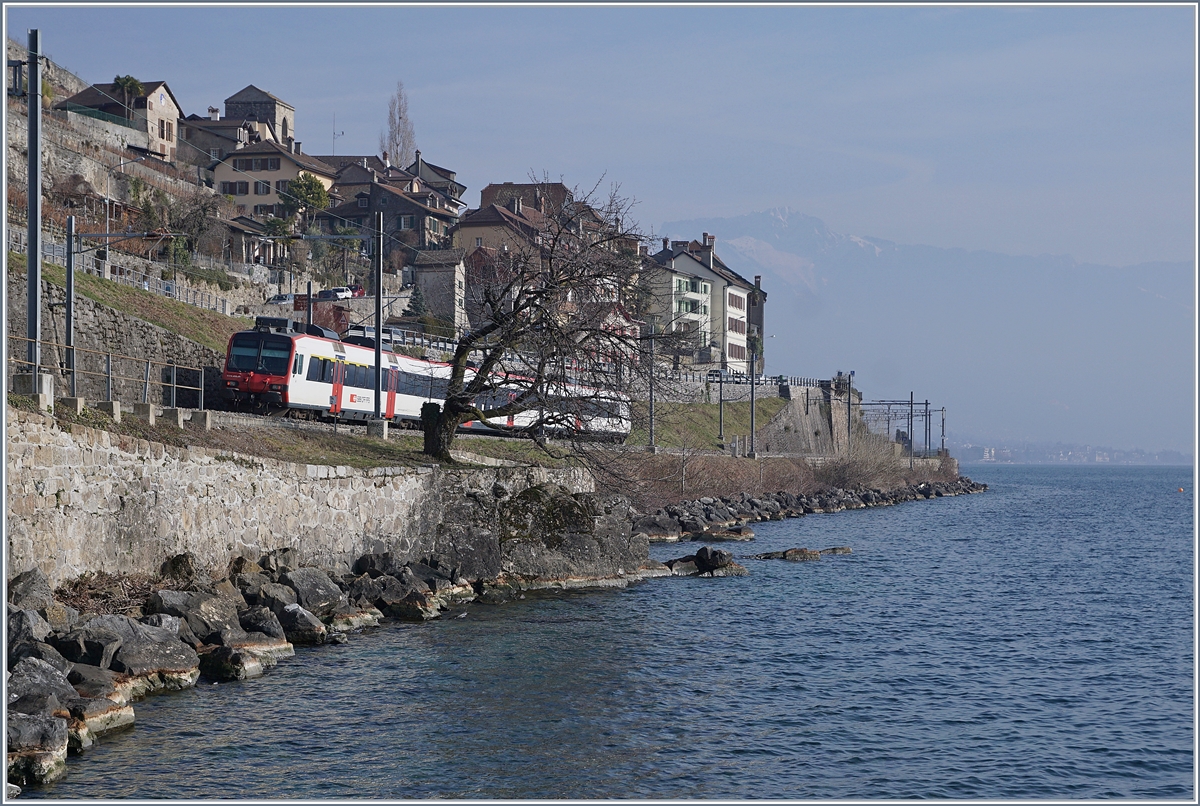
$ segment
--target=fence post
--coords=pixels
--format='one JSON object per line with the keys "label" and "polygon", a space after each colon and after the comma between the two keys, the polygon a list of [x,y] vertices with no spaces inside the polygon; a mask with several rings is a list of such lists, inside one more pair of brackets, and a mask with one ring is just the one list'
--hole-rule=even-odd
{"label": "fence post", "polygon": [[112,401],[112,354],[110,352],[106,354],[106,401]]}
{"label": "fence post", "polygon": [[202,411],[204,410],[204,391],[205,375],[204,368],[200,367],[198,371],[199,372],[198,391],[198,409]]}
{"label": "fence post", "polygon": [[144,379],[144,386],[143,390],[142,401],[144,404],[149,402],[149,397],[148,399],[150,380],[151,366],[151,361],[147,358]]}
{"label": "fence post", "polygon": [[170,364],[170,380],[171,384],[170,389],[170,408],[176,408],[176,365]]}

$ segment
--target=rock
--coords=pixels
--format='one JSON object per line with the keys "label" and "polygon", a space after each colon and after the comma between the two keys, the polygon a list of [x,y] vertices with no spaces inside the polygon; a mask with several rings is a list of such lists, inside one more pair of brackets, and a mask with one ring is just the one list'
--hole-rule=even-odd
{"label": "rock", "polygon": [[232,601],[237,609],[243,609],[248,605],[240,590],[228,579],[222,579],[211,586],[212,593],[218,597],[228,599]]}
{"label": "rock", "polygon": [[65,659],[77,663],[82,663],[108,669],[122,642],[120,636],[109,630],[84,624],[63,636],[50,635],[50,643]]}
{"label": "rock", "polygon": [[235,585],[241,593],[247,604],[256,604],[260,589],[263,585],[271,582],[270,577],[260,571],[252,571],[243,573],[237,573],[232,578]]}
{"label": "rock", "polygon": [[694,562],[701,573],[707,573],[723,567],[733,562],[733,556],[730,552],[719,549],[714,549],[708,546],[704,546],[694,554]]}
{"label": "rock", "polygon": [[171,557],[163,563],[160,569],[162,576],[175,580],[186,586],[198,584],[202,579],[195,557],[189,553],[185,552]]}
{"label": "rock", "polygon": [[140,618],[140,623],[150,626],[156,627],[178,636],[183,619],[179,616],[160,613],[156,613]]}
{"label": "rock", "polygon": [[66,633],[77,625],[79,620],[79,612],[71,607],[56,602],[37,611],[46,621],[54,632]]}
{"label": "rock", "polygon": [[34,658],[25,658],[14,665],[7,682],[7,696],[10,703],[26,695],[42,696],[54,694],[61,703],[68,703],[79,696],[69,682],[66,674],[44,661]]}
{"label": "rock", "polygon": [[178,636],[167,629],[140,623],[126,616],[109,615],[93,618],[86,626],[96,625],[121,636],[122,643],[112,659],[111,669],[125,678],[130,690],[127,700],[132,700],[143,694],[162,689],[178,690],[194,685],[199,673],[199,659],[194,649],[181,641]]}
{"label": "rock", "polygon": [[751,556],[751,559],[760,559],[764,560],[775,559],[781,559],[791,561],[808,561],[819,560],[822,552],[811,550],[804,548],[794,548],[782,551],[769,552]]}
{"label": "rock", "polygon": [[11,783],[6,783],[6,799],[13,799],[19,796],[22,790],[19,786]]}
{"label": "rock", "polygon": [[11,645],[7,657],[8,665],[10,669],[23,659],[29,657],[38,659],[46,662],[65,673],[75,665],[64,657],[51,645],[43,642],[25,641]]}
{"label": "rock", "polygon": [[40,569],[35,568],[17,575],[8,583],[8,600],[18,610],[38,610],[55,605],[53,594],[48,578]]}
{"label": "rock", "polygon": [[196,592],[189,594],[183,607],[178,607],[178,602],[174,603],[174,612],[168,614],[181,616],[197,640],[208,644],[224,644],[222,637],[227,632],[238,638],[243,633],[238,616],[238,606],[234,600],[208,593]]}
{"label": "rock", "polygon": [[364,607],[345,605],[340,605],[326,617],[331,631],[336,632],[342,632],[360,629],[364,627],[378,626],[380,620],[383,616],[382,612],[370,605]]}
{"label": "rock", "polygon": [[352,580],[347,589],[347,597],[352,604],[372,604],[383,593],[383,585],[367,573],[364,573]]}
{"label": "rock", "polygon": [[154,613],[161,613],[181,617],[185,616],[192,593],[187,591],[167,590],[159,590],[152,594],[149,601],[149,606]]}
{"label": "rock", "polygon": [[819,554],[847,555],[852,553],[851,547],[833,547],[820,550]]}
{"label": "rock", "polygon": [[247,633],[258,632],[274,638],[285,638],[286,636],[278,618],[269,608],[262,606],[255,606],[239,612],[239,621],[241,626]]}
{"label": "rock", "polygon": [[735,562],[731,562],[726,565],[705,573],[704,576],[719,577],[724,577],[745,576],[749,575],[749,571],[743,566]]}
{"label": "rock", "polygon": [[292,548],[284,548],[271,551],[260,559],[258,564],[272,579],[278,581],[279,577],[298,566],[299,562],[296,550]]}
{"label": "rock", "polygon": [[297,604],[296,592],[289,586],[277,583],[264,583],[258,593],[258,604],[266,607],[279,616],[288,605]]}
{"label": "rock", "polygon": [[28,641],[43,642],[52,630],[50,624],[35,610],[26,609],[11,612],[8,617],[8,639],[10,648],[15,643]]}
{"label": "rock", "polygon": [[323,617],[329,614],[338,606],[346,603],[346,599],[342,591],[324,571],[312,567],[293,570],[281,575],[280,581],[295,590],[295,601],[305,609],[319,617]]}
{"label": "rock", "polygon": [[699,574],[700,570],[695,560],[695,555],[687,555],[687,556],[666,561],[665,565],[670,569],[672,575],[681,576],[689,576]]}
{"label": "rock", "polygon": [[432,593],[416,590],[411,590],[399,601],[392,602],[385,608],[380,608],[384,615],[394,619],[410,621],[422,621],[439,617],[441,610],[437,599]]}
{"label": "rock", "polygon": [[252,652],[235,649],[225,646],[207,648],[200,656],[200,671],[205,677],[219,681],[242,680],[260,677],[264,674],[263,664]]}
{"label": "rock", "polygon": [[67,720],[59,717],[13,713],[9,713],[7,718],[6,741],[8,768],[7,780],[25,786],[49,783],[65,775],[68,744]]}
{"label": "rock", "polygon": [[124,695],[117,683],[118,675],[112,671],[82,664],[75,664],[67,674],[67,680],[81,697],[97,699],[103,698],[108,699],[120,705],[127,704]]}
{"label": "rock", "polygon": [[285,606],[277,615],[287,638],[292,644],[309,645],[318,645],[325,642],[327,634],[326,626],[313,614],[295,602]]}
{"label": "rock", "polygon": [[333,644],[344,644],[348,642],[348,636],[341,632],[336,632],[329,635],[328,639],[328,643]]}
{"label": "rock", "polygon": [[231,639],[225,646],[229,649],[252,655],[266,668],[276,665],[280,658],[294,656],[295,652],[292,644],[286,636],[280,637],[270,635],[260,632],[245,632],[241,637],[235,640]]}
{"label": "rock", "polygon": [[638,575],[645,578],[664,576],[670,576],[672,572],[671,568],[659,561],[648,559],[638,568]]}

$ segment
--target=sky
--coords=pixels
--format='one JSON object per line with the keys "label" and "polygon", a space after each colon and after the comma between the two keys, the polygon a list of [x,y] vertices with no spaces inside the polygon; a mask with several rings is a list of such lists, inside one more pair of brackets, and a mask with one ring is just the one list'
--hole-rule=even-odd
{"label": "sky", "polygon": [[[396,80],[403,80],[418,144],[425,159],[456,171],[472,207],[485,184],[546,176],[582,188],[619,186],[647,233],[658,234],[665,222],[738,216],[782,206],[820,219],[833,231],[913,244],[1020,255],[1054,255],[1110,267],[1196,259],[1196,11],[1194,5],[1066,6],[443,6],[42,6],[7,4],[6,33],[23,44],[29,28],[39,28],[45,54],[90,82],[110,82],[116,74],[167,81],[186,113],[201,113],[251,83],[294,105],[298,137],[309,154],[375,154]],[[1195,376],[1195,349],[1180,371]]]}

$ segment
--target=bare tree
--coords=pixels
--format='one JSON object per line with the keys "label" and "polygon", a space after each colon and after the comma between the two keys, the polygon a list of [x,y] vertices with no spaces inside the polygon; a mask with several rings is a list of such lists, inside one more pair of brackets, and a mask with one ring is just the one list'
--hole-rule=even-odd
{"label": "bare tree", "polygon": [[379,149],[381,153],[387,153],[392,164],[402,167],[408,165],[415,159],[416,143],[413,127],[408,112],[408,101],[402,80],[397,82],[395,92],[389,100],[387,127],[386,133],[381,132],[379,140]]}
{"label": "bare tree", "polygon": [[648,343],[644,326],[633,313],[646,292],[639,254],[640,232],[628,224],[631,203],[614,192],[598,203],[594,192],[565,201],[559,208],[525,212],[526,236],[504,250],[477,249],[468,256],[467,304],[473,325],[459,338],[450,365],[450,375],[443,394],[444,404],[427,403],[421,412],[425,436],[424,453],[447,460],[457,427],[468,421],[481,421],[497,429],[528,434],[544,445],[545,434],[586,435],[590,423],[627,415],[625,391],[637,375],[649,371]]}

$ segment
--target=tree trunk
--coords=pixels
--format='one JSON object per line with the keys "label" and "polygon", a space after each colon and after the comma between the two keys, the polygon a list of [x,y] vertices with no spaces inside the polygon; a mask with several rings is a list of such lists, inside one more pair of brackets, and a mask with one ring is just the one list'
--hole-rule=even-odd
{"label": "tree trunk", "polygon": [[456,420],[447,414],[438,403],[428,402],[422,405],[421,414],[421,420],[424,433],[424,442],[423,453],[441,461],[453,461],[450,452],[458,424]]}

